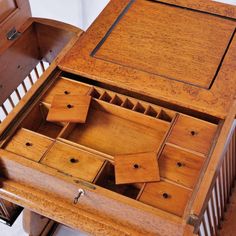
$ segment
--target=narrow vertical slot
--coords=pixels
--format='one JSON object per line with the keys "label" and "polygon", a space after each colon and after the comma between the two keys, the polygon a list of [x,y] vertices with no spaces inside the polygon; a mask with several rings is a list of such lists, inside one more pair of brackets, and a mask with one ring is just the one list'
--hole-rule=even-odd
{"label": "narrow vertical slot", "polygon": [[148,107],[145,112],[144,114],[149,116],[156,117],[157,117],[159,113],[158,112],[158,111],[151,106],[148,106]]}
{"label": "narrow vertical slot", "polygon": [[105,91],[100,97],[99,99],[103,101],[110,102],[112,99],[112,97]]}
{"label": "narrow vertical slot", "polygon": [[93,88],[89,95],[93,97],[93,98],[100,99],[98,98],[102,95],[94,88]]}
{"label": "narrow vertical slot", "polygon": [[133,109],[134,105],[129,99],[126,99],[122,105],[122,107],[129,109]]}
{"label": "narrow vertical slot", "polygon": [[132,111],[133,110],[140,113],[144,113],[146,109],[145,109],[143,105],[141,105],[138,101],[137,104],[133,107]]}
{"label": "narrow vertical slot", "polygon": [[163,110],[161,110],[157,117],[159,119],[164,120],[170,122],[172,121],[173,117],[165,111]]}
{"label": "narrow vertical slot", "polygon": [[119,96],[115,95],[111,101],[110,103],[115,105],[120,106],[122,105],[123,101]]}

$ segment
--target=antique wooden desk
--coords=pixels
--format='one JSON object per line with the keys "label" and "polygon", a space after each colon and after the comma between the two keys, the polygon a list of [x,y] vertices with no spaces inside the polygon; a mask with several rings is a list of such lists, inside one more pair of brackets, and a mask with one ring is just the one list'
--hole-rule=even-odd
{"label": "antique wooden desk", "polygon": [[[0,76],[0,90],[1,110],[4,116],[0,128],[0,164],[1,182],[0,193],[2,207],[0,213],[5,221],[11,224],[22,207],[38,214],[71,227],[96,235],[218,235],[234,184],[236,172],[235,152],[236,78],[236,7],[207,0],[192,1],[184,0],[163,0],[159,1],[137,0],[112,0],[87,32],[53,21],[31,18],[27,0],[0,0]],[[65,95],[65,107],[74,108],[66,102],[66,96],[86,95],[93,97],[85,124],[69,122],[47,122],[47,116],[55,95]],[[123,156],[122,164],[118,163],[123,179],[133,179],[139,173],[139,181],[132,183],[116,184],[116,170],[118,164],[114,159]],[[146,153],[154,155],[160,177],[159,181],[146,181],[150,177],[153,164]],[[32,225],[43,224],[38,217],[25,219],[25,225],[31,225],[31,235],[38,235]],[[37,76],[37,82],[32,79],[32,72]],[[46,71],[44,67],[46,62],[50,64]],[[37,64],[42,67],[40,76]],[[31,83],[30,90],[25,84]],[[10,112],[7,104],[13,107]]]}

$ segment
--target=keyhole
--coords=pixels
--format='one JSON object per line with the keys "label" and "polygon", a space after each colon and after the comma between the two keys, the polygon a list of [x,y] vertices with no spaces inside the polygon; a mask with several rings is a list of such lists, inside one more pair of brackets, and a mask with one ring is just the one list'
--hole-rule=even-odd
{"label": "keyhole", "polygon": [[79,160],[74,158],[72,158],[71,157],[70,162],[74,164],[79,162]]}
{"label": "keyhole", "polygon": [[133,165],[134,169],[137,169],[141,167],[137,164],[135,164]]}
{"label": "keyhole", "polygon": [[69,104],[67,106],[68,109],[72,109],[73,107],[73,105]]}
{"label": "keyhole", "polygon": [[163,198],[167,199],[168,197],[169,199],[169,195],[167,193],[163,193]]}
{"label": "keyhole", "polygon": [[179,167],[183,167],[185,165],[183,163],[179,162],[177,162],[177,166]]}
{"label": "keyhole", "polygon": [[32,146],[33,146],[33,144],[29,142],[26,142],[25,145],[29,147]]}
{"label": "keyhole", "polygon": [[191,131],[191,135],[194,136],[197,134],[195,131]]}
{"label": "keyhole", "polygon": [[71,93],[68,91],[64,91],[65,96],[66,95],[69,95]]}

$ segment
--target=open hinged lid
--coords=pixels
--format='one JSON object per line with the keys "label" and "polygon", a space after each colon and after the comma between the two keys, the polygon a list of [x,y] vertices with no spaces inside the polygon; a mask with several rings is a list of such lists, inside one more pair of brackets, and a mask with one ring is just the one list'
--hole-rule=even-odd
{"label": "open hinged lid", "polygon": [[11,45],[12,41],[19,35],[20,29],[21,27],[31,15],[30,5],[28,0],[0,0],[0,29],[1,27],[0,34],[0,54],[7,48]]}
{"label": "open hinged lid", "polygon": [[176,105],[219,117],[225,117],[235,96],[236,82],[236,64],[235,11],[236,7],[210,1],[199,1],[199,5],[189,4],[185,0],[177,1],[158,1],[138,0],[134,1],[126,0],[118,1],[112,0],[104,11],[93,25],[71,50],[59,65],[63,70],[85,76],[102,82],[111,85]]}

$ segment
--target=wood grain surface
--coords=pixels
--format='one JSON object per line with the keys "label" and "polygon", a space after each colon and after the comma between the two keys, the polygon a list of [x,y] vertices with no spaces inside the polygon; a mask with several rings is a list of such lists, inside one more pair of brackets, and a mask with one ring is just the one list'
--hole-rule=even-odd
{"label": "wood grain surface", "polygon": [[[235,70],[236,64],[236,57],[234,52],[236,47],[236,41],[234,33],[236,22],[206,13],[164,5],[157,2],[141,1],[137,0],[129,6],[130,1],[122,1],[111,1],[89,30],[80,39],[59,64],[60,68],[66,71],[85,76],[109,85],[128,90],[130,94],[135,91],[140,98],[144,95],[161,101],[201,112],[222,118],[225,118],[231,103],[235,96],[236,82]],[[151,66],[154,71],[158,70],[158,63],[162,63],[162,68],[168,68],[173,72],[173,78],[188,71],[192,75],[180,76],[181,81],[174,80],[151,73],[142,69]],[[158,60],[159,51],[153,52],[159,48],[168,56],[172,52],[171,57],[162,58],[163,61]],[[104,56],[109,54],[110,60],[103,60],[95,57],[101,52],[95,50],[100,49]],[[173,17],[180,17],[183,21],[182,25],[174,21]],[[155,39],[161,40],[161,34],[163,39],[160,46],[155,44]],[[166,16],[154,22],[153,13],[157,17]],[[135,9],[141,9],[141,5],[145,7],[145,13]],[[160,8],[166,11],[157,14]],[[217,49],[213,50],[214,45],[220,45]],[[195,81],[193,82],[193,75],[197,75]],[[120,48],[120,52],[116,51],[115,47]],[[119,58],[122,63],[115,63]],[[166,44],[166,50],[161,46]],[[136,26],[140,31],[134,30]],[[122,65],[126,63],[133,66]],[[171,28],[176,33],[172,34]],[[103,49],[103,44],[108,50]],[[142,48],[148,48],[145,52]],[[186,81],[192,82],[193,86]],[[169,21],[173,23],[168,26]],[[181,67],[181,62],[185,67]],[[169,65],[175,65],[170,68]],[[214,72],[216,73],[214,81]]]}

